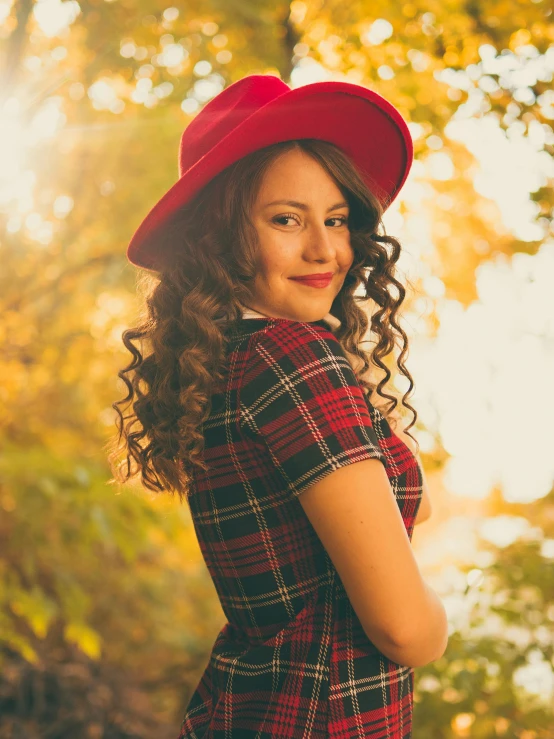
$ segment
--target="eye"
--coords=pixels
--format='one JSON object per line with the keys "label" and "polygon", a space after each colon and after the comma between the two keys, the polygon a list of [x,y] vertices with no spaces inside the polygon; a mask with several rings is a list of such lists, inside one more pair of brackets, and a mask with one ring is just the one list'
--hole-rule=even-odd
{"label": "eye", "polygon": [[[295,218],[294,214],[284,214],[286,215],[277,216],[272,219],[273,222],[279,222],[285,220],[295,220]],[[281,224],[280,222],[280,225],[287,225],[285,224]]]}
{"label": "eye", "polygon": [[337,220],[339,221],[341,225],[345,225],[348,221],[349,220],[345,217],[339,216],[341,217],[333,217],[327,220]]}
{"label": "eye", "polygon": [[[274,217],[272,220],[274,222],[279,222],[285,220],[296,220],[295,214],[286,214]],[[339,221],[341,226],[347,224],[348,218],[341,216],[333,217],[326,220],[331,221]],[[282,225],[287,225],[285,224],[279,224]]]}

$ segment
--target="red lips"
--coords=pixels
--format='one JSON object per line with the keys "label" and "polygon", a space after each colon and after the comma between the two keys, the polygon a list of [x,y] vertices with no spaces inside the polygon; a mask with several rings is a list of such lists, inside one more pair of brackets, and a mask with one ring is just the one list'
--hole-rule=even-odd
{"label": "red lips", "polygon": [[304,275],[293,277],[290,279],[303,280],[324,280],[332,278],[333,274],[331,271],[326,273],[315,273],[308,275]]}
{"label": "red lips", "polygon": [[327,287],[332,280],[332,275],[321,279],[320,277],[316,278],[289,278],[301,284],[314,287]]}

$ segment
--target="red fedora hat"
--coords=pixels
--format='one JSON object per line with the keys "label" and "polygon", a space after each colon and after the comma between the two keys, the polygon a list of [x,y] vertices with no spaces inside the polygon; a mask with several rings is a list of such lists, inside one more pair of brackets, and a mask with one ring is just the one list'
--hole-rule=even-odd
{"label": "red fedora hat", "polygon": [[362,86],[342,81],[315,82],[293,89],[275,75],[253,74],[234,82],[209,101],[190,123],[182,134],[179,151],[179,179],[151,209],[134,234],[127,248],[127,257],[134,265],[153,270],[159,269],[161,260],[159,232],[172,216],[217,174],[234,162],[253,151],[281,141],[308,138],[320,139],[335,144],[351,158],[386,209],[393,201],[406,179],[413,160],[413,144],[407,125],[397,110],[380,95]]}

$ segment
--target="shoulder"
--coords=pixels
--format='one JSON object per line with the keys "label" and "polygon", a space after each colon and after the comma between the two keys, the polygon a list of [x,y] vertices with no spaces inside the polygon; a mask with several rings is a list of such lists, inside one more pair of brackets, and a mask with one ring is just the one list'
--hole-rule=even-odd
{"label": "shoulder", "polygon": [[241,389],[248,385],[249,398],[258,398],[270,389],[277,387],[294,394],[300,390],[305,394],[314,395],[349,388],[358,384],[349,361],[339,341],[329,327],[323,322],[305,322],[281,319],[277,319],[252,335],[245,355],[240,359]]}
{"label": "shoulder", "polygon": [[285,354],[293,353],[304,346],[309,345],[314,348],[321,346],[323,350],[327,344],[332,346],[335,351],[342,346],[328,325],[323,320],[315,322],[307,322],[285,319],[274,319],[276,320],[253,334],[250,349],[273,348]]}
{"label": "shoulder", "polygon": [[305,322],[282,319],[278,319],[255,333],[249,342],[244,360],[245,378],[255,378],[266,368],[272,368],[286,374],[295,373],[306,373],[337,369],[337,365],[350,368],[349,362],[338,339],[324,322]]}

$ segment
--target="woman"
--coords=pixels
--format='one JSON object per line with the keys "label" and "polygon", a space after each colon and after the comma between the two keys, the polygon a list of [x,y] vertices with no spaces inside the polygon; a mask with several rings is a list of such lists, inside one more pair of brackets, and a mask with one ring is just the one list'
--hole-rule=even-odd
{"label": "woman", "polygon": [[[231,85],[205,106],[182,135],[179,180],[143,220],[127,251],[131,263],[159,273],[147,283],[147,312],[142,323],[122,336],[134,360],[120,374],[130,393],[115,405],[128,468],[122,473],[112,460],[115,477],[123,481],[139,471],[148,488],[178,493],[189,505],[202,553],[228,620],[218,634],[205,670],[187,706],[179,737],[310,737],[406,739],[412,732],[413,669],[443,655],[447,639],[446,615],[440,600],[421,578],[410,544],[414,524],[429,513],[412,437],[398,428],[397,397],[382,390],[392,374],[386,363],[398,341],[403,345],[396,366],[410,383],[401,403],[418,416],[406,399],[414,384],[403,362],[409,343],[396,318],[406,290],[394,275],[401,244],[383,232],[381,217],[407,177],[412,158],[411,140],[404,121],[390,104],[364,87],[338,82],[317,83],[293,90],[275,76],[251,75]],[[359,346],[369,326],[376,341],[370,354]],[[297,279],[330,272],[330,280],[316,283]],[[118,406],[131,402],[132,413],[124,417]],[[141,353],[132,341],[147,342]],[[368,312],[356,304],[365,299]]]}

